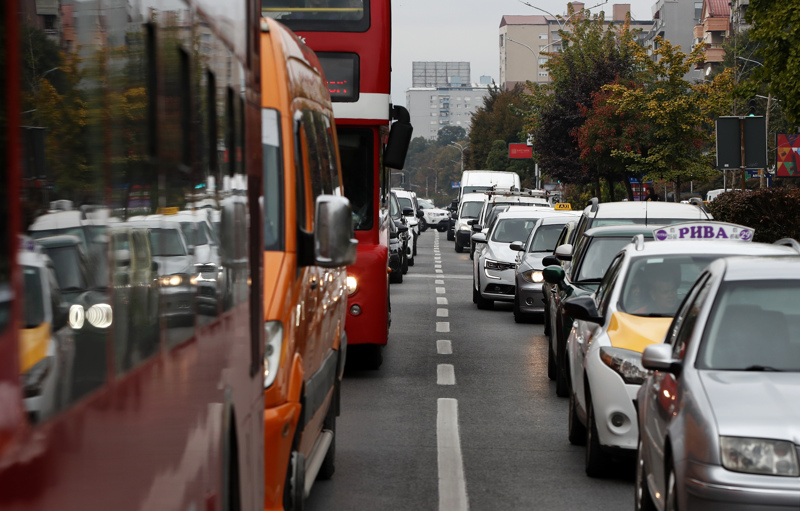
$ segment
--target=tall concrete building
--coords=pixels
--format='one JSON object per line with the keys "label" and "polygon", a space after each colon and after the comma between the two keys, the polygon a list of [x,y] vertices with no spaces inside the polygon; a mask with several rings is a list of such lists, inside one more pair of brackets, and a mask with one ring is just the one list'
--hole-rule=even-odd
{"label": "tall concrete building", "polygon": [[[499,29],[500,88],[511,90],[517,84],[529,81],[536,83],[550,83],[550,77],[545,65],[548,59],[545,53],[555,53],[561,51],[561,41],[560,30],[569,28],[568,21],[565,16],[560,19],[550,15],[529,15],[521,16],[507,15],[502,17]],[[611,15],[606,14],[605,18],[607,27],[621,24],[630,10],[630,4],[613,4]],[[651,31],[653,20],[631,20],[631,29],[641,29],[639,39],[644,40]],[[580,14],[584,6],[583,2],[572,2],[576,14]]]}
{"label": "tall concrete building", "polygon": [[[681,51],[688,55],[694,47],[695,31],[695,26],[700,24],[703,17],[703,0],[657,0],[652,9],[654,23],[645,43],[651,53],[659,47],[655,39],[660,36],[674,46],[680,46]],[[703,69],[693,69],[684,75],[684,79],[691,81],[703,79]]]}
{"label": "tall concrete building", "polygon": [[463,128],[468,134],[473,113],[483,105],[483,99],[487,94],[492,81],[490,77],[481,77],[480,83],[471,83],[469,62],[412,62],[413,75],[411,88],[406,91],[406,106],[410,114],[414,137],[423,137],[430,140],[437,139],[439,129],[445,126],[458,126]]}

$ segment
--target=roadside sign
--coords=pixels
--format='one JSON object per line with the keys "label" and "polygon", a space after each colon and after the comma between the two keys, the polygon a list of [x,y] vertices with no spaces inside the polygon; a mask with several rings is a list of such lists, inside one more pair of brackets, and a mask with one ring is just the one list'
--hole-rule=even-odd
{"label": "roadside sign", "polygon": [[[767,147],[765,118],[761,116],[740,117],[736,116],[725,116],[717,118],[716,125],[717,131],[716,136],[717,168],[722,170],[742,169],[742,149],[744,149],[744,168],[760,169],[767,167]],[[744,131],[742,135],[742,126]]]}
{"label": "roadside sign", "polygon": [[514,159],[532,159],[532,147],[526,144],[518,143],[509,143],[509,158]]}
{"label": "roadside sign", "polygon": [[451,184],[451,188],[454,189],[459,188],[461,187],[460,182],[452,182]]}
{"label": "roadside sign", "polygon": [[675,240],[717,240],[751,242],[755,231],[751,228],[731,223],[719,222],[687,222],[685,223],[673,224],[665,227],[659,228],[653,230],[654,239],[658,241]]}
{"label": "roadside sign", "polygon": [[555,210],[572,210],[571,205],[570,203],[557,203],[553,206]]}

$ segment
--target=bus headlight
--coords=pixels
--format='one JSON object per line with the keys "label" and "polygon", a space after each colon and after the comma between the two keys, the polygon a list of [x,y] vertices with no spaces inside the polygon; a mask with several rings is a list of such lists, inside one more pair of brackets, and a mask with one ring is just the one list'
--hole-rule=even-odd
{"label": "bus headlight", "polygon": [[265,340],[264,363],[264,389],[269,388],[275,381],[278,372],[282,352],[283,336],[283,329],[282,324],[278,321],[269,321],[265,323]]}
{"label": "bus headlight", "polygon": [[355,276],[347,276],[346,281],[348,296],[352,296],[354,294],[358,291],[358,282]]}
{"label": "bus headlight", "polygon": [[106,328],[112,325],[113,319],[113,312],[112,308],[109,304],[101,303],[91,306],[86,313],[86,318],[90,324],[97,328]]}

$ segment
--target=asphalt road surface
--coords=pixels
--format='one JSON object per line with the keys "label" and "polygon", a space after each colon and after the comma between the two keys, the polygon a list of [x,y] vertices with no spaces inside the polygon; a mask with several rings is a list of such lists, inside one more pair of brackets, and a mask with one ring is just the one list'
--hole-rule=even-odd
{"label": "asphalt road surface", "polygon": [[382,367],[374,372],[348,366],[343,384],[341,414],[337,421],[336,472],[330,481],[316,481],[306,505],[306,510],[434,510],[446,511],[481,510],[624,510],[633,508],[633,460],[616,464],[603,479],[591,479],[583,473],[584,448],[570,445],[567,439],[568,400],[555,397],[555,385],[546,378],[546,341],[541,324],[515,324],[510,304],[496,303],[494,310],[479,310],[472,302],[472,263],[468,253],[457,254],[445,234],[430,229],[420,236],[415,266],[411,267],[402,284],[391,284],[392,324]]}

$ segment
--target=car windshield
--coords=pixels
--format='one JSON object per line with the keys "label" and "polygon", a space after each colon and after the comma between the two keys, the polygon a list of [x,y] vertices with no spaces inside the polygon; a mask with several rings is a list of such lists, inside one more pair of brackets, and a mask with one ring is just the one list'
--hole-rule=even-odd
{"label": "car windshield", "polygon": [[516,241],[524,241],[527,237],[538,219],[516,218],[510,218],[508,219],[499,219],[496,224],[491,236],[491,240],[496,242],[509,243]]}
{"label": "car windshield", "polygon": [[412,208],[413,210],[413,205],[411,200],[410,198],[402,197],[398,197],[398,201],[401,208],[401,209],[408,208]]}
{"label": "car windshield", "polygon": [[63,247],[53,247],[45,248],[46,252],[53,262],[59,287],[62,291],[79,290],[83,290],[87,288],[87,283],[81,270],[80,256],[76,246],[67,246]]}
{"label": "car windshield", "polygon": [[152,228],[149,233],[149,239],[153,256],[160,256],[164,257],[175,256],[182,256],[187,255],[178,230],[176,229]]}
{"label": "car windshield", "polygon": [[762,280],[758,281],[736,281],[724,283],[718,293],[703,335],[696,366],[702,369],[749,371],[783,371],[800,372],[800,311],[797,306],[800,301],[800,286],[796,280]]}
{"label": "car windshield", "polygon": [[673,317],[679,305],[703,269],[718,256],[699,255],[695,256],[679,255],[646,257],[633,260],[624,279],[623,287],[618,306],[621,311],[640,316],[651,317]]}
{"label": "car windshield", "polygon": [[85,230],[81,227],[75,227],[73,228],[54,229],[42,230],[38,230],[30,232],[30,236],[35,239],[59,235],[65,235],[78,236],[85,247],[88,246]]}
{"label": "car windshield", "polygon": [[560,235],[564,225],[558,224],[549,224],[547,225],[541,225],[533,234],[533,238],[528,252],[553,252],[556,247],[556,243]]}
{"label": "car windshield", "polygon": [[433,206],[432,206],[426,202],[420,200],[418,202],[420,209],[433,209]]}
{"label": "car windshield", "polygon": [[619,238],[603,238],[595,237],[588,241],[588,246],[581,257],[582,261],[579,266],[577,281],[591,281],[600,282],[605,272],[616,253],[631,240],[631,237]]}
{"label": "car windshield", "polygon": [[483,202],[471,201],[463,203],[460,214],[460,218],[477,218],[481,211],[483,207]]}

